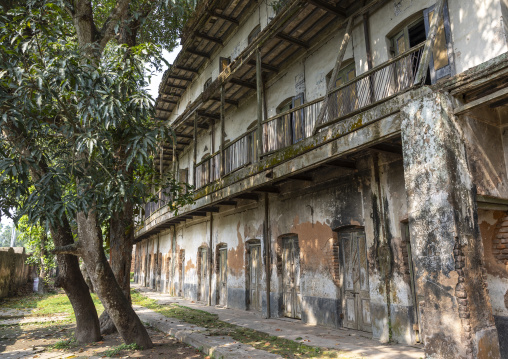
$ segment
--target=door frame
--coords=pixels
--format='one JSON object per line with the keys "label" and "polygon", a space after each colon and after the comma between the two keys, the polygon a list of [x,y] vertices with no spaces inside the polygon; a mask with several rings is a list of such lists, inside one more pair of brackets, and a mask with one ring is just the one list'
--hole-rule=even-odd
{"label": "door frame", "polygon": [[297,281],[298,292],[297,290],[295,294],[299,299],[299,308],[294,309],[295,316],[290,318],[298,319],[302,319],[302,296],[303,298],[301,287],[301,261],[299,241],[298,235],[292,233],[283,235],[278,237],[277,259],[277,263],[279,278],[280,304],[279,308],[279,312],[282,317],[286,317],[286,309],[284,303],[284,273],[284,245],[285,241],[289,240],[293,240],[295,243],[300,269],[298,273],[294,273],[295,277],[297,274],[299,278],[294,280]]}
{"label": "door frame", "polygon": [[[372,332],[372,316],[370,319],[370,324],[363,323],[363,318],[360,320],[362,314],[360,305],[362,301],[361,295],[348,296],[346,288],[346,280],[345,255],[345,251],[343,243],[343,239],[345,235],[361,232],[363,234],[365,245],[366,275],[367,273],[367,285],[369,297],[369,309],[370,307],[370,279],[367,243],[365,228],[362,226],[346,226],[335,230],[338,236],[339,250],[338,254],[339,258],[340,271],[342,276],[341,297],[342,295],[342,326],[346,328],[368,332]],[[356,328],[350,328],[347,324],[347,312],[348,308],[347,303],[348,299],[353,299],[355,303],[355,315],[357,319],[357,324]]]}
{"label": "door frame", "polygon": [[[245,302],[247,310],[260,311],[262,310],[262,301],[261,294],[262,288],[260,288],[262,279],[263,266],[262,244],[260,239],[251,239],[246,241],[245,258]],[[251,297],[252,284],[251,279],[251,249],[254,247],[259,247],[259,257],[258,259],[259,263],[258,272],[258,282],[257,284],[259,293],[258,294],[259,299],[258,308],[252,308]]]}
{"label": "door frame", "polygon": [[222,242],[216,245],[215,256],[215,262],[216,284],[216,291],[215,295],[216,299],[216,305],[220,305],[221,293],[222,288],[221,287],[221,261],[220,263],[221,257],[221,251],[225,251],[226,255],[226,271],[225,275],[226,279],[226,295],[224,307],[227,307],[227,266],[227,251],[228,249],[227,244]]}

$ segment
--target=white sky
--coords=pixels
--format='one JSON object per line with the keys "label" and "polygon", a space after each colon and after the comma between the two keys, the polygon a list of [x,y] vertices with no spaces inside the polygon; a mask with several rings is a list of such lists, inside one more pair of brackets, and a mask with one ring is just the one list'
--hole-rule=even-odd
{"label": "white sky", "polygon": [[[167,68],[165,65],[163,69],[160,73],[155,74],[152,76],[150,85],[148,89],[149,92],[152,96],[154,100],[157,99],[158,95],[159,84],[160,84],[164,72]],[[171,64],[173,64],[173,63],[176,58],[176,57],[181,49],[181,45],[179,45],[171,52],[164,51],[163,54],[164,58]]]}

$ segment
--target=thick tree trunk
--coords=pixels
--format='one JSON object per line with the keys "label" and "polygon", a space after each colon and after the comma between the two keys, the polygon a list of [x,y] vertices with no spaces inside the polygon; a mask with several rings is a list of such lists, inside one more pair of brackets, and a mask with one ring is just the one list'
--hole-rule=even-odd
{"label": "thick tree trunk", "polygon": [[[70,301],[74,311],[76,319],[76,340],[80,343],[89,343],[101,340],[99,321],[97,313],[87,285],[80,271],[78,259],[76,256],[68,254],[57,254],[57,261],[59,270],[57,278],[55,282],[55,286],[63,288]],[[66,218],[63,218],[64,223],[56,228],[52,226],[50,228],[52,237],[56,247],[73,244],[74,242],[70,226]]]}
{"label": "thick tree trunk", "polygon": [[80,242],[80,252],[97,294],[123,339],[125,343],[129,344],[134,343],[144,348],[149,348],[153,347],[151,340],[145,328],[131,306],[129,301],[124,294],[116,279],[104,253],[102,242],[102,238],[99,234],[100,230],[94,211],[90,210],[87,216],[83,211],[77,214],[78,231]]}
{"label": "thick tree trunk", "polygon": [[[114,276],[127,299],[131,304],[130,287],[130,272],[132,257],[132,251],[134,235],[133,207],[131,202],[126,202],[121,213],[115,212],[110,221],[110,263]],[[116,328],[106,309],[100,317],[101,334],[109,334],[115,332]]]}

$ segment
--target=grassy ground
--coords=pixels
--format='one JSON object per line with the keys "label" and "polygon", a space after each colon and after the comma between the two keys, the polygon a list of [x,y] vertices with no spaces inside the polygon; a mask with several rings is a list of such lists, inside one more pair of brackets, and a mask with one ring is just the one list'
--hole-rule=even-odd
{"label": "grassy ground", "polygon": [[[72,321],[75,321],[74,311],[67,296],[61,292],[53,292],[55,293],[41,294],[32,294],[28,296],[11,298],[7,298],[0,301],[0,306],[3,308],[22,309],[24,310],[28,309],[33,310],[31,316],[44,316],[60,314],[69,314]],[[98,315],[102,313],[104,309],[96,294],[91,293]]]}
{"label": "grassy ground", "polygon": [[309,346],[297,341],[288,340],[250,329],[238,326],[218,320],[218,316],[207,312],[182,306],[176,304],[166,305],[160,305],[154,300],[146,297],[136,291],[132,291],[131,295],[133,303],[153,310],[168,317],[178,319],[202,327],[210,329],[210,334],[221,336],[227,335],[239,342],[250,345],[256,348],[280,355],[285,358],[355,358],[349,354],[333,350],[322,350],[324,349]]}

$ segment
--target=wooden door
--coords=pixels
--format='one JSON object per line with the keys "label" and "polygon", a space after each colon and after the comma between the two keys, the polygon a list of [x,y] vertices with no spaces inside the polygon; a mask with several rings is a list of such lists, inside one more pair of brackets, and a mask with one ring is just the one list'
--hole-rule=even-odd
{"label": "wooden door", "polygon": [[283,271],[282,275],[283,279],[283,308],[284,316],[292,318],[301,319],[301,304],[300,281],[300,259],[298,243],[298,239],[294,237],[283,239],[283,251],[282,262]]}
{"label": "wooden door", "polygon": [[227,249],[226,247],[220,248],[219,253],[220,258],[219,259],[219,289],[218,287],[219,293],[219,305],[223,306],[227,306]]}
{"label": "wooden door", "polygon": [[260,296],[261,292],[260,288],[261,282],[261,274],[260,245],[254,245],[250,247],[249,264],[249,280],[250,302],[249,309],[256,310],[261,310],[261,301]]}
{"label": "wooden door", "polygon": [[170,292],[171,280],[171,275],[170,277],[171,271],[171,259],[169,256],[166,260],[166,285],[165,292],[168,293]]}
{"label": "wooden door", "polygon": [[184,289],[185,269],[185,254],[183,250],[181,250],[180,259],[180,291],[180,296],[184,297]]}
{"label": "wooden door", "polygon": [[206,289],[208,262],[208,252],[207,248],[201,248],[200,251],[200,268],[199,279],[200,289],[199,287],[200,299],[202,301],[206,301]]}
{"label": "wooden door", "polygon": [[341,235],[341,245],[343,258],[344,288],[344,326],[352,329],[356,329],[371,332],[370,299],[370,295],[368,277],[368,267],[366,245],[364,230],[354,230],[356,231],[346,232]]}

